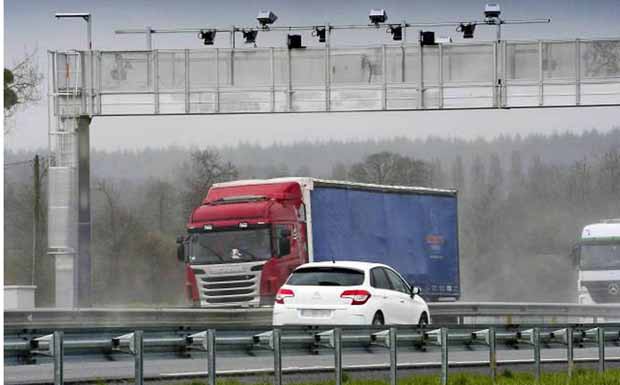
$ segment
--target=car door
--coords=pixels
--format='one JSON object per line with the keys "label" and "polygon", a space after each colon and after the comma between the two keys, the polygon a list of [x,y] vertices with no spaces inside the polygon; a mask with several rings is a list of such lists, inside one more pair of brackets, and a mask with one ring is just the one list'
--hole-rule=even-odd
{"label": "car door", "polygon": [[417,323],[421,316],[422,308],[415,299],[411,295],[411,290],[408,284],[404,281],[400,275],[391,269],[386,268],[385,271],[388,278],[393,289],[393,300],[395,315],[395,323],[406,324],[413,324]]}
{"label": "car door", "polygon": [[384,320],[386,324],[393,323],[394,313],[394,307],[391,302],[393,297],[390,282],[383,268],[379,267],[375,267],[370,270],[370,284],[373,289],[372,295],[376,297],[377,310],[381,310],[384,316]]}

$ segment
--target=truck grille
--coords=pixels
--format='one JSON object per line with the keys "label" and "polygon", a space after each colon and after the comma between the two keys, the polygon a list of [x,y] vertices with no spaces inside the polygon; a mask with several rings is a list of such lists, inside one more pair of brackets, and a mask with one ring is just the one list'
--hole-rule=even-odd
{"label": "truck grille", "polygon": [[221,275],[210,275],[207,268],[206,274],[201,276],[197,276],[199,282],[201,301],[209,305],[239,305],[258,304],[260,296],[259,292],[260,280],[260,271],[253,272],[249,274]]}
{"label": "truck grille", "polygon": [[246,282],[233,283],[223,282],[225,283],[205,284],[203,287],[206,289],[225,289],[229,288],[246,287],[250,287],[254,285],[254,281],[248,281]]}
{"label": "truck grille", "polygon": [[255,275],[245,275],[223,276],[211,276],[207,275],[202,278],[204,282],[220,282],[235,281],[250,280],[255,277],[253,276]]}

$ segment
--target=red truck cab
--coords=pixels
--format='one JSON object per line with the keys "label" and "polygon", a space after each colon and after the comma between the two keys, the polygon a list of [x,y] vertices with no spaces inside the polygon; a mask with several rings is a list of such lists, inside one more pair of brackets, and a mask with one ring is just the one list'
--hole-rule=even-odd
{"label": "red truck cab", "polygon": [[179,257],[185,261],[187,295],[195,306],[256,306],[272,304],[277,291],[294,269],[308,260],[305,208],[302,189],[298,180],[291,178],[281,178],[267,181],[240,181],[216,184],[210,190],[200,206],[191,213],[187,227],[188,235],[179,240]]}

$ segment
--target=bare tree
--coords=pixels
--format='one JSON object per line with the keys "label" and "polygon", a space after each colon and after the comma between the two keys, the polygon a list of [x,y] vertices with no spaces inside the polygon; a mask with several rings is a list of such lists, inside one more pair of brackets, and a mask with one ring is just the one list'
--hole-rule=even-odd
{"label": "bare tree", "polygon": [[348,172],[347,168],[345,164],[341,162],[337,162],[333,167],[332,165],[331,174],[330,178],[337,180],[347,180],[347,176]]}
{"label": "bare tree", "polygon": [[440,159],[436,158],[432,162],[429,166],[428,170],[429,172],[429,186],[434,187],[445,187],[445,177]]}
{"label": "bare tree", "polygon": [[458,189],[462,193],[464,193],[465,185],[465,181],[464,168],[463,161],[461,156],[457,156],[452,164],[451,171],[452,187]]}
{"label": "bare tree", "polygon": [[603,154],[601,162],[599,184],[601,188],[600,192],[604,192],[616,197],[620,195],[620,148],[613,148]]}
{"label": "bare tree", "polygon": [[486,175],[484,163],[480,157],[481,156],[476,155],[471,165],[470,180],[470,187],[468,190],[471,192],[472,196],[479,196],[483,195],[486,191]]}
{"label": "bare tree", "polygon": [[40,87],[44,77],[39,68],[38,62],[36,58],[37,51],[35,49],[33,52],[25,54],[23,58],[12,67],[4,70],[4,105],[5,119],[12,116],[18,108],[37,102],[41,99],[41,92]]}
{"label": "bare tree", "polygon": [[[118,303],[128,300],[124,297],[131,281],[126,278],[130,277],[138,256],[133,250],[136,240],[143,236],[144,232],[139,223],[135,214],[122,203],[122,195],[117,185],[109,180],[102,179],[95,182],[95,190],[103,199],[103,206],[100,217],[95,210],[95,232],[93,254],[93,269],[101,274],[94,278],[97,281],[107,283],[104,290],[101,290],[103,297]],[[114,285],[108,284],[115,281]]]}
{"label": "bare tree", "polygon": [[145,203],[145,214],[152,218],[156,224],[159,232],[164,233],[168,229],[177,222],[178,213],[174,213],[173,209],[177,196],[173,185],[166,181],[159,179],[152,179],[146,182]]}
{"label": "bare tree", "polygon": [[184,164],[185,175],[184,180],[186,187],[183,201],[186,214],[190,213],[192,209],[198,206],[206,196],[209,189],[214,183],[233,180],[238,177],[238,170],[232,163],[223,161],[220,156],[216,151],[205,149],[191,152],[189,161]]}
{"label": "bare tree", "polygon": [[362,162],[354,164],[350,170],[350,179],[358,182],[384,184],[401,185],[416,185],[429,186],[431,179],[431,167],[425,162],[389,152],[382,152],[367,156]]}
{"label": "bare tree", "polygon": [[570,169],[568,175],[567,188],[568,198],[572,201],[584,205],[587,201],[589,195],[591,182],[591,168],[586,157],[585,159],[574,162]]}
{"label": "bare tree", "polygon": [[523,164],[522,159],[521,152],[517,150],[513,150],[511,154],[511,161],[509,174],[510,174],[510,194],[516,194],[520,193],[523,189],[525,178],[523,171]]}
{"label": "bare tree", "polygon": [[487,186],[489,194],[495,195],[499,197],[503,197],[504,179],[503,170],[500,159],[497,153],[490,154]]}

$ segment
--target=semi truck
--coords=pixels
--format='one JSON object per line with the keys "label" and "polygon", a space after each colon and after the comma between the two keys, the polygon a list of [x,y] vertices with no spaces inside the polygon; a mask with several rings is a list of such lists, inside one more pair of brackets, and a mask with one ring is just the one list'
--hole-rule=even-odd
{"label": "semi truck", "polygon": [[213,184],[200,206],[193,210],[187,224],[187,234],[178,238],[178,258],[185,263],[187,297],[196,306],[256,306],[271,305],[278,290],[295,268],[306,262],[346,260],[384,263],[394,267],[411,283],[421,288],[423,296],[429,301],[458,300],[460,296],[457,197],[457,190],[367,184],[293,177],[261,180],[245,180]]}
{"label": "semi truck", "polygon": [[615,303],[620,303],[620,218],[604,220],[594,224],[589,224],[583,228],[580,240],[573,252],[578,262],[578,302],[582,304]]}

